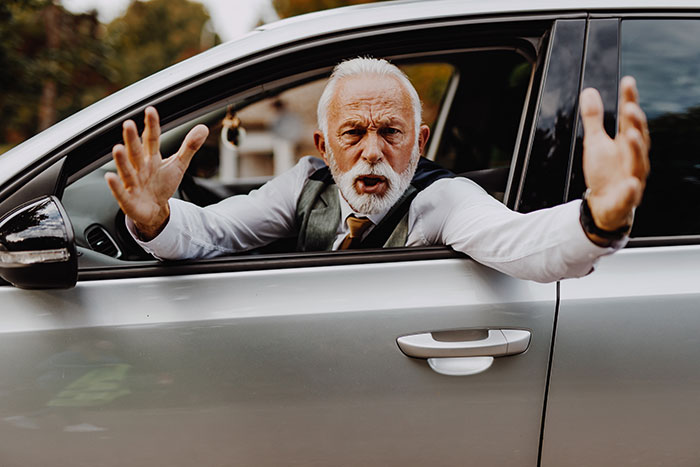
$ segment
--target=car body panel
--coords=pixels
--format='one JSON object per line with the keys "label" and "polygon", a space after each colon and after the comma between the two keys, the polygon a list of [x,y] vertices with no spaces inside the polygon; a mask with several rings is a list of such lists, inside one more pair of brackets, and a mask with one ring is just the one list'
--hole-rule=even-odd
{"label": "car body panel", "polygon": [[[304,465],[384,465],[398,463],[417,465],[455,465],[466,459],[481,465],[536,465],[544,389],[555,306],[556,286],[512,279],[467,259],[428,261],[83,282],[68,291],[27,291],[0,286],[4,311],[0,317],[2,368],[0,411],[1,418],[25,416],[38,426],[27,430],[10,423],[0,423],[4,465],[50,464],[55,465],[138,465],[152,456],[169,465],[190,465],[196,453],[208,452],[209,464],[278,465],[292,462]],[[396,344],[397,337],[436,330],[522,328],[533,332],[527,352],[497,359],[484,373],[467,376],[445,376],[432,371],[425,360],[406,357]],[[127,377],[97,386],[85,383],[86,375],[117,368],[128,368]],[[87,423],[106,430],[63,437],[57,446],[47,442],[67,427]],[[101,462],[104,452],[120,452],[117,463]],[[348,283],[357,293],[337,294],[337,283]],[[101,444],[100,449],[81,449],[87,438]]]}
{"label": "car body panel", "polygon": [[[121,261],[83,250],[78,285],[70,290],[20,290],[0,283],[0,465],[287,465],[697,465],[700,455],[696,440],[699,385],[697,322],[699,245],[676,246],[681,237],[633,239],[632,247],[600,260],[593,275],[546,285],[509,278],[445,248],[286,255],[241,255],[217,260],[167,263]],[[581,125],[575,121],[579,84],[601,87],[606,108],[606,130],[614,134],[619,62],[619,21],[626,16],[700,17],[697,1],[443,1],[422,3],[412,1],[353,7],[283,20],[153,75],[78,113],[0,157],[0,203],[17,204],[12,191],[25,179],[42,186],[20,194],[61,193],[65,179],[63,160],[84,157],[103,163],[107,153],[81,155],[76,149],[103,138],[108,144],[121,119],[140,113],[145,105],[177,100],[179,93],[260,63],[310,48],[315,51],[379,33],[454,25],[528,23],[543,18],[544,30],[514,156],[510,196],[522,211],[552,205],[581,195]],[[526,353],[495,359],[486,371],[466,376],[447,376],[434,371],[427,361],[404,356],[396,341],[401,336],[440,331],[479,332],[500,329],[528,330],[533,334]],[[257,83],[245,91],[252,95],[266,90]],[[554,56],[571,60],[565,65],[548,63]],[[684,236],[682,242],[700,244],[698,236]],[[571,47],[559,42],[567,29]],[[537,158],[543,162],[537,170],[527,171]]]}
{"label": "car body panel", "polygon": [[619,465],[697,465],[700,453],[696,435],[700,409],[695,402],[700,394],[700,340],[697,327],[700,299],[700,246],[685,246],[627,249],[600,261],[595,272],[586,278],[562,281],[561,294],[546,415],[542,466]]}
{"label": "car body panel", "polygon": [[[681,227],[691,230],[697,214],[696,191],[684,187],[697,185],[692,161],[697,133],[674,134],[675,148],[669,148],[668,138],[652,138],[651,173],[644,200],[637,210],[633,237],[640,227],[647,231],[630,241],[628,248],[600,261],[594,273],[583,279],[562,281],[543,438],[542,466],[615,465],[698,465],[700,453],[696,437],[699,414],[696,402],[700,389],[700,341],[697,336],[700,266],[700,237],[682,234]],[[617,98],[616,82],[621,73],[635,75],[652,134],[657,130],[658,105],[681,121],[693,119],[684,113],[686,107],[697,107],[696,72],[685,69],[697,63],[700,18],[696,14],[687,17],[631,18],[624,17],[590,21],[584,85],[601,88],[606,107],[614,110]],[[574,156],[570,197],[577,197],[584,190],[580,141]],[[616,116],[606,111],[606,131],[615,135]],[[678,167],[674,181],[661,166],[664,159]],[[663,98],[684,96],[683,106],[669,106]],[[671,232],[676,235],[651,237],[648,232]],[[675,182],[659,185],[664,175]],[[624,66],[633,57],[636,67]],[[673,159],[678,151],[680,162]]]}

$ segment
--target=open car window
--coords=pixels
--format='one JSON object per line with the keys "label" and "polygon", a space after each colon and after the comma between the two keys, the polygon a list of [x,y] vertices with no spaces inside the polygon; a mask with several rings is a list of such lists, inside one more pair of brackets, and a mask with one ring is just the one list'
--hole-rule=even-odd
{"label": "open car window", "polygon": [[[419,93],[423,107],[423,122],[432,129],[425,156],[452,172],[473,178],[502,202],[506,183],[509,174],[525,96],[531,77],[532,63],[516,51],[472,52],[451,56],[449,61],[409,63],[400,66],[409,77]],[[211,204],[229,196],[246,193],[273,177],[291,168],[302,156],[319,156],[313,144],[313,133],[316,129],[316,106],[326,82],[325,78],[298,85],[239,109],[234,104],[215,110],[206,121],[212,131],[206,143],[191,163],[183,189],[184,198],[201,206]],[[168,142],[165,153],[176,150],[184,134],[192,125],[188,123],[166,135]]]}
{"label": "open car window", "polygon": [[[424,122],[431,127],[431,137],[425,155],[450,171],[473,178],[495,197],[502,200],[509,176],[527,94],[532,82],[534,56],[512,48],[489,48],[437,56],[422,60],[414,58],[396,64],[403,68],[416,87],[423,103]],[[197,123],[205,123],[210,129],[210,135],[205,144],[195,156],[180,187],[175,196],[201,206],[209,205],[231,196],[245,194],[293,166],[304,155],[317,156],[313,143],[313,132],[316,128],[316,105],[327,78],[322,77],[298,82],[283,82],[278,89],[261,87],[260,95],[248,94],[239,101],[226,101],[194,119],[187,119],[162,134],[161,153],[167,155],[176,152],[187,131]],[[62,200],[74,226],[78,247],[124,261],[152,259],[133,240],[124,226],[124,218],[104,181],[104,172],[115,170],[112,162],[108,160],[94,170],[85,174],[66,187]],[[262,248],[251,253],[280,252],[279,245],[270,251]]]}

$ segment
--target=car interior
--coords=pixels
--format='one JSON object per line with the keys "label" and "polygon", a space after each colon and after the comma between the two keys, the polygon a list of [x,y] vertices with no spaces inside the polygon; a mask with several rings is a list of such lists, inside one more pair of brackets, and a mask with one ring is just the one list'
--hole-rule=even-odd
{"label": "car interior", "polygon": [[[526,42],[529,47],[487,47],[427,56],[396,57],[391,60],[404,70],[417,88],[424,106],[424,120],[431,128],[431,136],[425,156],[458,175],[471,178],[500,201],[504,200],[525,103],[531,86],[536,55],[533,46]],[[180,118],[181,123],[164,131],[160,141],[163,156],[177,152],[187,130],[202,122],[210,128],[210,136],[193,160],[175,196],[201,206],[212,204],[230,196],[244,194],[260,186],[275,174],[275,144],[284,128],[275,128],[276,124],[287,125],[287,133],[300,133],[304,136],[287,143],[291,165],[303,155],[316,155],[311,143],[315,122],[315,105],[331,68],[327,67],[292,79],[280,80],[234,101],[226,100],[194,118]],[[73,178],[64,191],[62,201],[74,227],[77,244],[86,262],[88,256],[94,264],[114,264],[113,259],[124,261],[153,261],[152,257],[140,248],[126,229],[123,215],[104,181],[104,172],[116,170],[109,154],[104,156]],[[292,242],[278,242],[247,254],[291,252]],[[236,167],[231,168],[231,154],[223,154],[231,149],[237,154]]]}

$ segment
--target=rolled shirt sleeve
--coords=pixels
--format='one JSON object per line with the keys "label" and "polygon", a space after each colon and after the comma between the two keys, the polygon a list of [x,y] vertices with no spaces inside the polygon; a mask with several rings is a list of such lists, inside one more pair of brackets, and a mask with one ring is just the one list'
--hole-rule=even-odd
{"label": "rolled shirt sleeve", "polygon": [[[447,245],[494,269],[518,278],[544,282],[549,282],[571,277],[581,277],[591,272],[598,257],[615,252],[614,248],[599,247],[588,239],[579,222],[580,200],[525,214],[514,212],[492,197],[473,181],[463,178],[438,180],[417,195],[410,207],[407,246]],[[278,239],[296,234],[295,216],[298,198],[310,175],[325,164],[319,158],[305,157],[293,168],[247,195],[234,196],[214,205],[203,208],[177,199],[170,199],[170,219],[161,233],[150,242],[141,241],[132,222],[127,218],[127,227],[138,243],[147,251],[160,259],[208,258],[258,248]]]}
{"label": "rolled shirt sleeve", "polygon": [[278,239],[294,235],[296,227],[295,223],[296,205],[302,189],[311,174],[324,165],[322,160],[312,157],[304,157],[290,170],[276,177],[258,189],[246,195],[233,196],[213,205],[202,208],[190,203],[176,199],[170,199],[170,217],[165,227],[158,236],[150,241],[141,241],[132,220],[126,219],[127,228],[136,241],[148,252],[160,259],[176,259],[207,258],[244,251],[260,247]]}
{"label": "rolled shirt sleeve", "polygon": [[579,222],[580,201],[575,201],[554,207],[525,214],[514,212],[492,197],[474,182],[463,178],[438,180],[418,195],[414,201],[409,212],[409,229],[408,246],[427,245],[447,245],[458,251],[465,253],[478,262],[514,277],[542,282],[549,282],[571,277],[581,277],[591,272],[597,259],[604,255],[612,253],[616,249],[597,246],[587,238]]}

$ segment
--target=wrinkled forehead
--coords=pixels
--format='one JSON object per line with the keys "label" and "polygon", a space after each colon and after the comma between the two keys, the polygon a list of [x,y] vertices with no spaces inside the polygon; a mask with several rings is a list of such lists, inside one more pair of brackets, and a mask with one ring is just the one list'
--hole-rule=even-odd
{"label": "wrinkled forehead", "polygon": [[410,96],[403,83],[397,78],[392,76],[370,75],[357,75],[340,79],[337,83],[329,107],[329,118],[334,119],[344,119],[351,116],[356,117],[363,113],[369,113],[368,117],[387,119],[401,119],[411,123],[413,116],[413,109]]}

